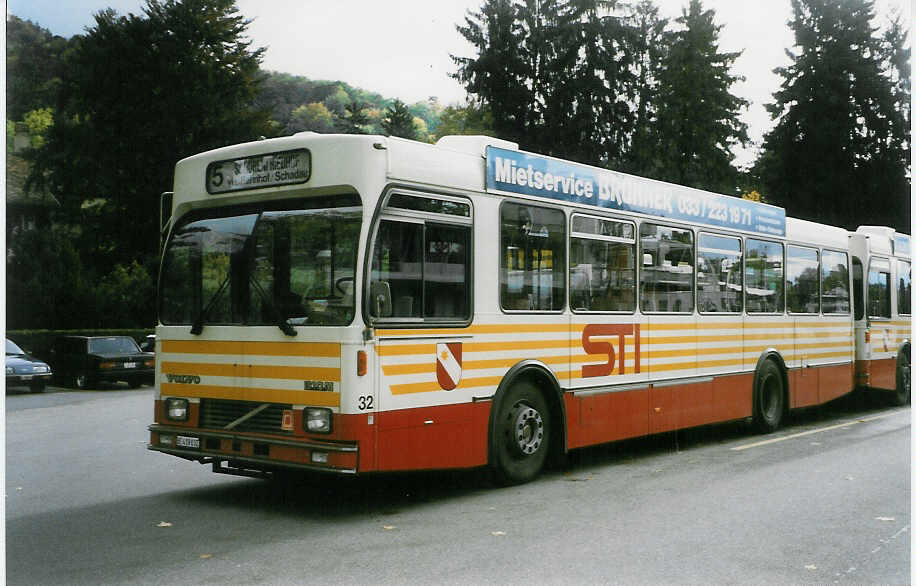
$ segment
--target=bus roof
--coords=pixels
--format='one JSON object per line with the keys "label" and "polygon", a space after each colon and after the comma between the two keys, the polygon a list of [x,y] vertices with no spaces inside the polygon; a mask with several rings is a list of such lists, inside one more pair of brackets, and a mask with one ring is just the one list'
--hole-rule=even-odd
{"label": "bus roof", "polygon": [[868,239],[873,250],[901,257],[908,258],[911,256],[911,251],[910,236],[902,233],[896,232],[893,228],[880,226],[860,226],[856,231],[856,233],[865,235]]}
{"label": "bus roof", "polygon": [[[719,228],[841,249],[847,248],[848,232],[841,228],[786,217],[785,208],[709,192],[519,150],[517,143],[483,135],[442,137],[435,145],[400,138],[371,135],[328,135],[306,132],[294,135],[223,147],[183,159],[176,164],[174,212],[182,204],[194,206],[257,200],[264,191],[252,187],[273,187],[292,196],[299,188],[348,185],[360,191],[353,178],[375,171],[382,181],[427,185],[442,188],[560,201],[572,205],[681,222],[702,227]],[[885,227],[862,226],[856,232],[888,243],[887,248],[899,256],[910,256],[910,237]],[[280,167],[283,182],[241,187],[240,178],[254,175],[270,166],[271,171]],[[231,189],[211,189],[214,180],[250,162],[255,171],[235,175],[236,186]],[[308,165],[308,173],[298,173],[295,165]],[[299,151],[314,151],[316,155],[290,155]]]}
{"label": "bus roof", "polygon": [[787,240],[791,242],[803,242],[840,250],[848,249],[849,232],[844,228],[788,217],[786,223]]}

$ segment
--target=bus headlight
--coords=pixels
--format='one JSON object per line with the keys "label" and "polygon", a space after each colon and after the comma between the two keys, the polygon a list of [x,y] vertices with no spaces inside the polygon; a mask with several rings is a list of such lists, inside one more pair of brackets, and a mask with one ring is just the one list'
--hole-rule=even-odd
{"label": "bus headlight", "polygon": [[304,411],[305,427],[306,431],[313,433],[330,433],[332,430],[332,413],[330,409],[324,408],[307,407]]}
{"label": "bus headlight", "polygon": [[165,404],[166,418],[175,421],[185,421],[188,419],[189,407],[189,403],[187,399],[179,398],[167,398]]}

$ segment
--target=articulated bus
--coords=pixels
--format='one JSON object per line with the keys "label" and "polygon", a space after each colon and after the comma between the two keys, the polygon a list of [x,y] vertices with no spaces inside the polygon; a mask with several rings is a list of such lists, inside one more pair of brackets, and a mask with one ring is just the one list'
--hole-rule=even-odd
{"label": "articulated bus", "polygon": [[294,468],[347,474],[490,466],[502,483],[527,482],[539,473],[548,457],[586,446],[718,422],[746,419],[764,434],[778,428],[788,410],[825,403],[858,387],[882,389],[899,405],[910,400],[910,238],[886,227],[861,227],[856,232],[787,217],[783,209],[521,151],[515,143],[482,136],[448,136],[431,145],[391,137],[301,134],[207,151],[176,163],[174,189],[167,201],[158,304],[155,423],[151,425],[149,449],[211,465],[215,472],[268,477]]}

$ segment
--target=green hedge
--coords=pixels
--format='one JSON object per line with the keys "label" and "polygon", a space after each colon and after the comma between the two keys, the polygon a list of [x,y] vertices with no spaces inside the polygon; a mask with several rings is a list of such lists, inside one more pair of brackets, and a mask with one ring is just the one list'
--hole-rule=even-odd
{"label": "green hedge", "polygon": [[12,330],[6,332],[6,336],[26,351],[39,358],[45,360],[49,358],[52,343],[58,336],[67,335],[102,336],[123,335],[130,336],[139,342],[147,335],[155,333],[150,329],[106,329],[102,330]]}

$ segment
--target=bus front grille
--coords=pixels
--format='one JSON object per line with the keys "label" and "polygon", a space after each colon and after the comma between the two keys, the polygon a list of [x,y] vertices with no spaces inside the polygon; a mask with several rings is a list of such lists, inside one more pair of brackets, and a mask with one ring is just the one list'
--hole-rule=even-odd
{"label": "bus front grille", "polygon": [[239,401],[219,399],[201,399],[200,408],[200,424],[202,428],[226,430],[230,431],[281,434],[288,435],[292,431],[285,431],[281,428],[284,409],[289,411],[292,407],[288,404],[266,404],[257,402]]}

